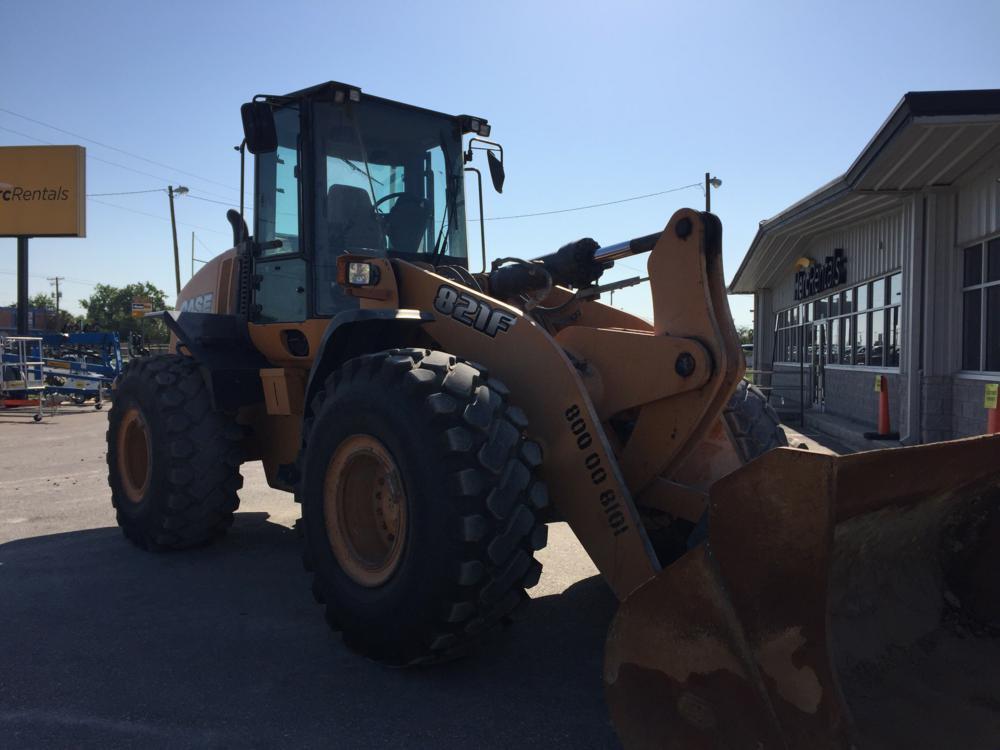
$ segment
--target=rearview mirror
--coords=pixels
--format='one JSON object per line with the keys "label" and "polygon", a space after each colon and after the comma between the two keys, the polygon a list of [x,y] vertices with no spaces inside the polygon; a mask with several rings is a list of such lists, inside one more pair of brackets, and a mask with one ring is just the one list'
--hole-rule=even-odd
{"label": "rearview mirror", "polygon": [[271,105],[265,101],[255,101],[246,103],[241,106],[241,113],[247,150],[254,154],[271,153],[277,150],[277,134]]}
{"label": "rearview mirror", "polygon": [[492,150],[488,150],[487,155],[489,169],[493,185],[497,193],[502,193],[502,190],[505,178],[505,173],[502,160],[497,158]]}

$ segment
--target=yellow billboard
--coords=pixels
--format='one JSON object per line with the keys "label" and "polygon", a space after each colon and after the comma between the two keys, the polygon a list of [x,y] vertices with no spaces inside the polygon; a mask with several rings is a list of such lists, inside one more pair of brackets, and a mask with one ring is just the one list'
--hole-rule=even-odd
{"label": "yellow billboard", "polygon": [[86,236],[85,225],[85,149],[80,146],[0,146],[0,237]]}

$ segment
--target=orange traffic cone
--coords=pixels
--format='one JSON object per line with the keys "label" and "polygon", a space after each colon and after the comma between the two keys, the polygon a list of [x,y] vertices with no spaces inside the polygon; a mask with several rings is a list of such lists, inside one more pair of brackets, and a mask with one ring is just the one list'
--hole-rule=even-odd
{"label": "orange traffic cone", "polygon": [[890,427],[888,382],[884,375],[877,375],[875,387],[879,395],[878,432],[867,432],[863,434],[866,439],[879,440],[899,440],[899,432],[891,432]]}

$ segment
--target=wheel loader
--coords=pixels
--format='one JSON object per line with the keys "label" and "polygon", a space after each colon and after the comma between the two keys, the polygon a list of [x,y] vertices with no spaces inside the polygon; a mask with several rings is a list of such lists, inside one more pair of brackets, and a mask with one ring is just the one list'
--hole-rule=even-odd
{"label": "wheel loader", "polygon": [[[1000,747],[1000,435],[841,456],[791,448],[761,392],[748,384],[723,282],[720,221],[712,214],[679,209],[659,232],[604,247],[587,238],[527,261],[520,249],[486,267],[484,230],[481,269],[469,262],[464,182],[478,151],[485,154],[495,189],[504,187],[503,152],[483,117],[453,116],[368,95],[356,87],[332,82],[286,95],[259,95],[242,107],[243,155],[254,157],[253,227],[232,209],[233,246],[203,267],[179,295],[177,310],[159,313],[172,332],[172,354],[133,360],[117,387],[107,435],[111,499],[126,538],[154,552],[203,545],[227,531],[238,505],[241,463],[262,460],[268,482],[301,502],[304,558],[329,623],[352,649],[388,665],[428,664],[462,655],[522,603],[542,572],[534,554],[546,544],[546,523],[567,522],[621,604],[608,633],[603,676],[611,717],[626,748]],[[600,303],[602,275],[617,259],[646,256],[653,322]]]}

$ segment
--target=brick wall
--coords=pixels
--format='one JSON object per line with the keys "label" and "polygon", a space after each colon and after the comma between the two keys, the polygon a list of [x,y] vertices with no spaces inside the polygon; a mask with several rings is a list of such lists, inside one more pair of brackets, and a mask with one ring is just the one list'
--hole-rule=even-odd
{"label": "brick wall", "polygon": [[[848,418],[875,429],[877,425],[879,402],[879,394],[875,390],[875,378],[878,373],[862,370],[826,369],[825,374],[825,412]],[[885,373],[888,385],[891,429],[899,432],[901,427],[900,417],[906,394],[906,383],[898,373]]]}
{"label": "brick wall", "polygon": [[955,437],[953,419],[953,378],[949,376],[926,376],[922,379],[921,402],[921,429],[923,442],[932,442],[951,439]]}
{"label": "brick wall", "polygon": [[986,411],[984,407],[985,381],[957,377],[952,379],[952,437],[957,438],[981,434],[985,433],[987,420]]}

